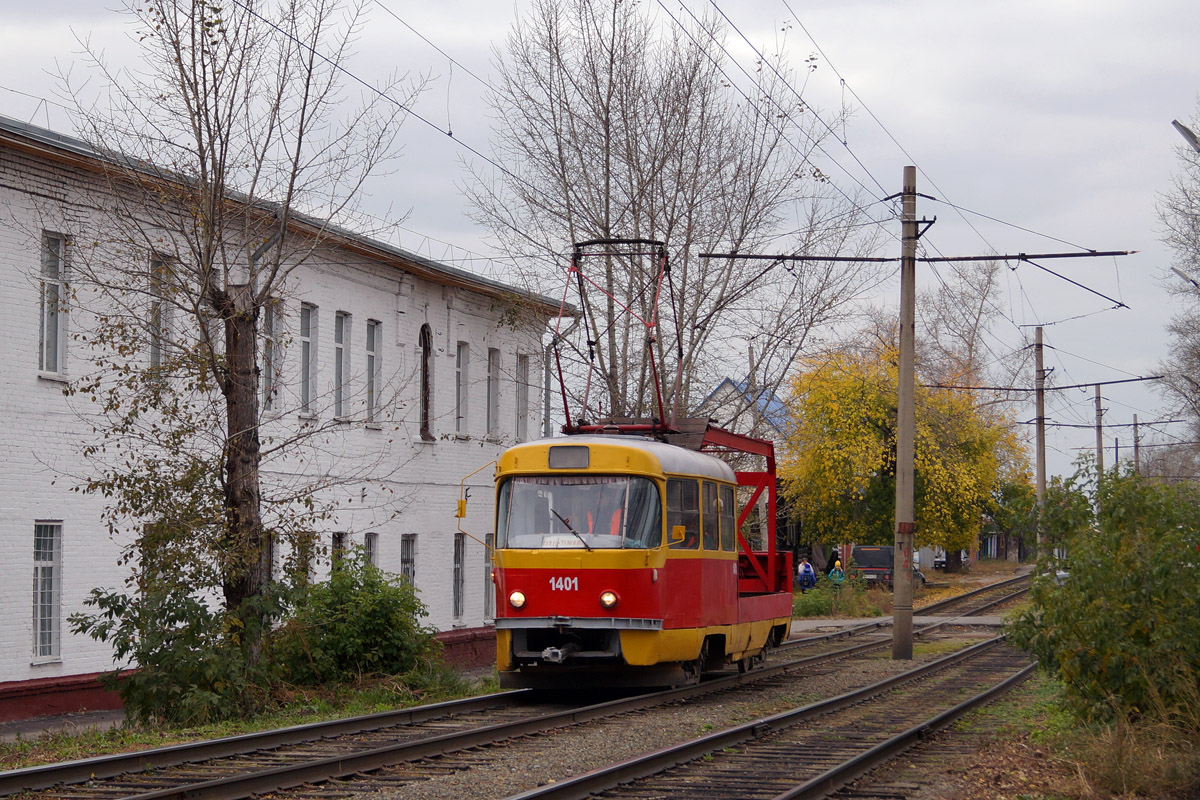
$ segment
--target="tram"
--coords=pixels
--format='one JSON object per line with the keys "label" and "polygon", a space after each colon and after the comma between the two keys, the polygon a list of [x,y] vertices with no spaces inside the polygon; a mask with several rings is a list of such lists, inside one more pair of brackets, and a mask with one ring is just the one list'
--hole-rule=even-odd
{"label": "tram", "polygon": [[[493,558],[496,604],[497,661],[502,688],[565,688],[619,686],[671,686],[696,682],[701,672],[735,665],[744,670],[760,664],[766,648],[785,639],[791,617],[791,554],[774,552],[774,461],[772,444],[708,427],[697,450],[638,435],[586,433],[516,445],[502,453],[496,471],[496,543]],[[755,501],[765,490],[770,498],[765,551],[753,551],[740,531]],[[730,450],[764,456],[767,469],[737,473],[711,450]],[[757,490],[739,515],[736,504],[739,484]]]}

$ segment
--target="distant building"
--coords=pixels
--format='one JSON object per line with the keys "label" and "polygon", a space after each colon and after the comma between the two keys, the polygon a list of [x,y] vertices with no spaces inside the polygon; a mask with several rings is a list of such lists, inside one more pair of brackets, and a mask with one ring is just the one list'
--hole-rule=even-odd
{"label": "distant building", "polygon": [[725,377],[696,408],[692,416],[710,418],[719,426],[738,433],[773,440],[782,438],[786,427],[787,411],[784,403],[772,389],[753,386],[749,381],[739,381]]}
{"label": "distant building", "polygon": [[[541,335],[546,319],[558,313],[558,302],[524,294],[511,287],[347,231],[333,229],[319,257],[297,269],[286,295],[260,327],[271,339],[271,363],[263,367],[272,392],[261,435],[278,439],[316,422],[330,423],[319,460],[264,463],[264,473],[319,469],[346,480],[344,502],[317,534],[326,549],[353,543],[364,546],[381,568],[410,577],[428,608],[428,622],[440,630],[479,628],[493,615],[489,557],[483,545],[456,532],[455,507],[461,479],[496,457],[507,444],[539,436]],[[108,646],[70,632],[67,620],[94,587],[120,588],[128,573],[118,562],[123,542],[110,537],[101,519],[105,498],[72,491],[93,467],[80,456],[81,444],[92,436],[90,398],[62,391],[89,370],[86,346],[73,336],[91,325],[89,313],[72,298],[72,262],[79,244],[104,237],[102,161],[84,142],[0,116],[0,334],[5,344],[0,353],[0,538],[6,556],[0,564],[0,644],[0,682],[60,679],[112,668]],[[490,472],[474,475],[466,530],[483,538],[492,532]],[[530,313],[513,315],[514,302]]]}

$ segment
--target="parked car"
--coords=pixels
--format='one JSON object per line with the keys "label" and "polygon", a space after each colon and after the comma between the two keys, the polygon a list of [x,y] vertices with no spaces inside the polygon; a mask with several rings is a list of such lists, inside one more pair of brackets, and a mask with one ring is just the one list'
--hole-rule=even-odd
{"label": "parked car", "polygon": [[[893,588],[894,546],[871,546],[863,545],[853,547],[851,559],[852,572],[869,584]],[[913,588],[924,588],[926,581],[925,576],[914,563],[913,570]]]}

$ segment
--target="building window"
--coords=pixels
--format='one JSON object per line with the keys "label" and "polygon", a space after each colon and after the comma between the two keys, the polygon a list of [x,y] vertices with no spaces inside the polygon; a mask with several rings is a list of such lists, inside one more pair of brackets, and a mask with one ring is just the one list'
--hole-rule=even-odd
{"label": "building window", "polygon": [[150,261],[149,289],[150,303],[148,323],[149,329],[149,365],[152,370],[159,370],[164,366],[166,346],[169,342],[170,308],[167,299],[169,292],[169,273],[167,264],[162,258],[155,256]]}
{"label": "building window", "polygon": [[62,526],[59,522],[35,524],[34,539],[33,610],[33,657],[38,660],[52,660],[60,657],[60,614]]}
{"label": "building window", "polygon": [[381,336],[381,323],[376,320],[368,320],[366,327],[365,373],[366,385],[366,409],[365,418],[367,422],[374,422],[377,416],[379,400],[378,395],[381,373],[381,363],[379,351]]}
{"label": "building window", "polygon": [[495,539],[495,534],[485,534],[484,566],[484,619],[493,619],[495,615],[495,589],[492,570],[492,554],[494,549]]}
{"label": "building window", "polygon": [[517,355],[516,395],[516,439],[521,442],[528,440],[529,397],[530,357],[526,355]]}
{"label": "building window", "polygon": [[263,344],[263,369],[262,373],[263,403],[264,410],[273,410],[278,384],[280,367],[279,314],[278,302],[270,298],[263,307],[261,335]]}
{"label": "building window", "polygon": [[456,620],[463,618],[464,608],[464,587],[465,547],[465,534],[456,532],[454,536],[453,569],[453,615]]}
{"label": "building window", "polygon": [[364,534],[364,553],[367,563],[378,567],[378,532],[368,532]]}
{"label": "building window", "polygon": [[334,324],[334,417],[346,417],[347,401],[346,394],[348,387],[349,363],[349,351],[347,347],[350,337],[350,315],[344,312],[336,312]]}
{"label": "building window", "polygon": [[300,409],[302,413],[312,413],[315,399],[315,388],[317,365],[317,337],[318,311],[317,307],[309,304],[301,304],[299,321],[301,350],[300,379]]}
{"label": "building window", "polygon": [[62,373],[66,340],[65,330],[67,293],[65,263],[65,238],[57,234],[43,233],[41,257],[39,359],[39,370],[51,373]]}
{"label": "building window", "polygon": [[347,541],[347,534],[344,532],[333,532],[331,536],[331,546],[330,553],[331,565],[335,565],[340,562],[345,552]]}
{"label": "building window", "polygon": [[419,346],[421,351],[419,399],[420,423],[420,434],[422,439],[426,441],[434,440],[432,429],[432,410],[431,406],[432,386],[432,352],[433,348],[432,333],[430,326],[426,324],[421,327],[419,338]]}
{"label": "building window", "polygon": [[469,358],[469,348],[466,342],[458,342],[456,352],[455,387],[455,433],[464,433],[466,429],[468,366]]}
{"label": "building window", "polygon": [[487,367],[486,397],[487,405],[487,432],[490,437],[499,434],[499,391],[500,369],[500,351],[495,348],[489,348],[488,352]]}
{"label": "building window", "polygon": [[401,537],[401,575],[409,581],[410,585],[415,585],[417,538],[417,534],[403,534]]}

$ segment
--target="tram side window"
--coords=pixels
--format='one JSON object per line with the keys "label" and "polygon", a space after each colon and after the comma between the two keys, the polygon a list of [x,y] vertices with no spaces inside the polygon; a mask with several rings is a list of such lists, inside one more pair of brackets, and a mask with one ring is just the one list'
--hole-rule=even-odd
{"label": "tram side window", "polygon": [[721,486],[720,491],[720,528],[721,550],[731,552],[736,551],[736,535],[735,520],[736,512],[733,487]]}
{"label": "tram side window", "polygon": [[702,485],[702,519],[703,545],[705,550],[717,550],[719,546],[718,513],[718,496],[716,483],[706,481]]}
{"label": "tram side window", "polygon": [[670,542],[671,549],[697,549],[699,545],[699,486],[695,480],[669,479],[667,483],[667,523],[668,535],[677,526],[682,526],[685,531],[684,540]]}

